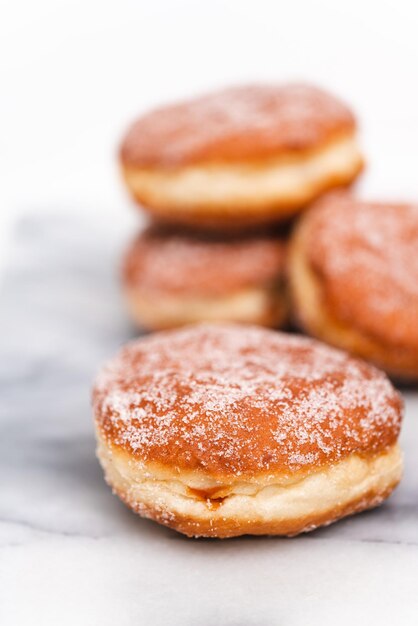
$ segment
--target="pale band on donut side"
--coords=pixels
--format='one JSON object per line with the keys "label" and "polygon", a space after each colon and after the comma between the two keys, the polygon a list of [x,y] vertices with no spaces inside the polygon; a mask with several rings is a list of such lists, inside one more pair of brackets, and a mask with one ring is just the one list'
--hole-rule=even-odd
{"label": "pale band on donut side", "polygon": [[190,536],[229,537],[247,534],[295,535],[333,522],[342,517],[376,506],[389,496],[401,478],[403,462],[398,442],[403,407],[401,399],[384,374],[372,367],[341,352],[307,338],[288,335],[250,326],[206,324],[157,334],[129,344],[101,372],[94,387],[93,402],[98,446],[97,450],[107,481],[119,497],[136,512]]}
{"label": "pale band on donut side", "polygon": [[319,526],[329,524],[343,517],[378,505],[387,498],[401,479],[403,466],[402,456],[398,443],[371,458],[367,458],[354,454],[331,467],[318,470],[307,475],[301,474],[266,484],[263,476],[259,482],[240,482],[232,486],[206,480],[197,473],[183,477],[182,473],[158,472],[139,462],[132,461],[129,455],[117,448],[111,448],[98,431],[98,455],[107,481],[117,495],[137,513],[172,527],[189,536],[200,536],[225,538],[243,534],[263,535],[270,534],[290,536],[313,530]]}
{"label": "pale band on donut side", "polygon": [[220,296],[184,295],[173,294],[167,295],[153,292],[143,291],[139,288],[124,288],[124,295],[127,306],[132,318],[140,328],[153,330],[161,330],[173,328],[203,321],[228,321],[240,323],[248,323],[275,328],[280,328],[286,324],[288,317],[288,308],[286,295],[276,287],[249,287],[227,295]]}
{"label": "pale band on donut side", "polygon": [[350,184],[363,168],[363,159],[353,133],[329,142],[326,146],[295,155],[290,154],[255,162],[214,163],[188,166],[164,170],[139,168],[124,165],[123,174],[132,195],[156,217],[163,221],[186,224],[198,222],[210,226],[215,223],[228,225],[239,215],[240,225],[255,223],[260,224],[285,219],[293,215],[315,198],[331,188]]}

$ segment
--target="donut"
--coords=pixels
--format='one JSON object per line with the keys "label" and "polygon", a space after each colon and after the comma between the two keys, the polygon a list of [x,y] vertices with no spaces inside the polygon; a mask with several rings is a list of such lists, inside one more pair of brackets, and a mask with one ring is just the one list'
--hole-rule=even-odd
{"label": "donut", "polygon": [[143,116],[130,127],[121,145],[120,156],[123,177],[133,197],[158,220],[206,229],[245,228],[286,220],[327,190],[350,184],[363,168],[363,159],[357,143],[355,118],[347,106],[328,93],[312,86],[301,84],[282,85],[253,85],[230,88],[181,103],[157,109]]}
{"label": "donut", "polygon": [[292,239],[289,266],[290,280],[294,313],[299,325],[310,334],[372,362],[397,379],[414,382],[418,380],[418,205],[404,204],[374,203],[357,200],[347,194],[334,193],[318,202],[301,220]]}
{"label": "donut", "polygon": [[122,274],[123,288],[127,305],[133,319],[140,327],[153,330],[170,328],[201,321],[228,321],[254,323],[279,328],[286,322],[288,306],[284,281],[285,247],[283,242],[276,238],[267,236],[232,238],[213,238],[194,236],[155,227],[151,227],[139,234],[130,246],[123,261]]}
{"label": "donut", "polygon": [[295,535],[377,505],[387,498],[399,481],[402,473],[402,456],[397,442],[402,414],[402,401],[383,372],[364,362],[312,339],[248,325],[205,323],[146,336],[127,345],[99,374],[93,390],[93,406],[98,445],[97,452],[107,481],[117,495],[135,512],[187,535],[224,538],[248,534]]}

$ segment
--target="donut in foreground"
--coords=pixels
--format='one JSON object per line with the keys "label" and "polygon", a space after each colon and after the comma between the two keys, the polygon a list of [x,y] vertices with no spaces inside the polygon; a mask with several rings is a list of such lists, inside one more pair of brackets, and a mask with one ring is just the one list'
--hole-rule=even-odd
{"label": "donut in foreground", "polygon": [[350,110],[332,95],[313,86],[290,84],[286,85],[256,85],[231,88],[182,103],[161,108],[141,117],[128,131],[121,145],[120,156],[123,175],[134,198],[160,220],[209,229],[240,228],[282,221],[289,218],[328,189],[350,184],[363,168],[363,161],[356,139],[356,122]]}
{"label": "donut in foreground", "polygon": [[309,333],[327,342],[373,362],[396,378],[412,381],[418,381],[418,205],[362,202],[342,193],[335,194],[321,200],[302,219],[295,232],[291,247],[290,262],[290,282],[296,318],[301,326]]}
{"label": "donut in foreground", "polygon": [[397,442],[402,414],[401,399],[384,374],[365,363],[310,339],[251,326],[227,324],[203,324],[157,334],[130,343],[99,374],[92,394],[99,456],[108,482],[124,502],[136,512],[189,536],[230,537],[248,534],[294,535],[332,522],[344,516],[376,506],[389,496],[401,478],[402,458]]}
{"label": "donut in foreground", "polygon": [[154,330],[174,327],[201,321],[230,321],[252,323],[279,328],[286,322],[288,306],[284,277],[285,255],[284,243],[276,238],[265,236],[230,238],[209,238],[202,236],[191,236],[152,227],[140,233],[130,246],[125,256],[122,277],[126,302],[133,318],[140,327]]}

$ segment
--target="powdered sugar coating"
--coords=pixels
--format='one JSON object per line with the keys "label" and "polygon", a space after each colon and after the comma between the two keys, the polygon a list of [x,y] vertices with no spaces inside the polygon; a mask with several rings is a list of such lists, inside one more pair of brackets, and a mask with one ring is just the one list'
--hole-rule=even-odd
{"label": "powdered sugar coating", "polygon": [[378,452],[395,442],[399,433],[402,409],[401,399],[384,374],[364,363],[310,339],[275,332],[251,326],[202,324],[175,331],[164,332],[129,343],[99,374],[93,393],[94,411],[97,425],[111,444],[122,447],[142,461],[157,461],[173,468],[203,470],[212,475],[251,475],[268,472],[292,472],[338,461],[352,453],[367,454]]}
{"label": "powdered sugar coating", "polygon": [[307,256],[309,263],[320,279],[323,298],[329,309],[339,320],[354,326],[385,344],[416,352],[418,364],[418,205],[376,203],[362,202],[354,199],[347,194],[337,193],[325,198],[307,215],[305,225]]}
{"label": "powdered sugar coating", "polygon": [[169,166],[207,161],[242,160],[276,155],[281,152],[314,149],[333,134],[355,130],[355,122],[352,114],[344,104],[331,95],[313,86],[301,84],[283,85],[254,85],[235,87],[212,93],[186,102],[157,109],[143,116],[129,129],[121,148],[121,157],[124,165],[150,166],[154,165]]}
{"label": "powdered sugar coating", "polygon": [[220,238],[207,238],[196,235],[192,236],[151,228],[140,234],[131,245],[124,259],[123,276],[125,284],[129,287],[142,289],[149,292],[195,294],[209,296],[228,295],[243,288],[279,284],[284,274],[285,251],[283,242],[271,237],[263,236],[232,239]]}

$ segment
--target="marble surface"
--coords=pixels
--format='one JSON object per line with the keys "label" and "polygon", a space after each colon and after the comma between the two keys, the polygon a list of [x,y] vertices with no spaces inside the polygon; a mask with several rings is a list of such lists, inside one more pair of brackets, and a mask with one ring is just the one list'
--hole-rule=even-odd
{"label": "marble surface", "polygon": [[73,217],[21,220],[15,235],[15,252],[1,290],[0,383],[0,624],[5,625],[124,625],[283,626],[314,624],[416,624],[418,609],[418,395],[411,390],[404,392],[407,412],[402,438],[406,459],[405,478],[395,494],[380,508],[296,539],[250,538],[222,541],[190,540],[133,514],[110,493],[95,457],[89,398],[90,383],[101,361],[133,334],[119,298],[116,269],[118,256],[127,233],[124,227]]}

